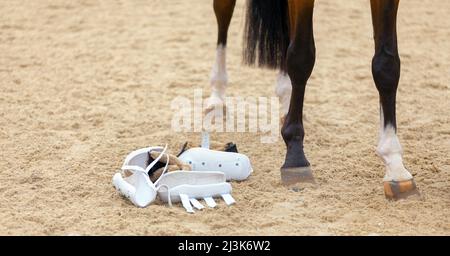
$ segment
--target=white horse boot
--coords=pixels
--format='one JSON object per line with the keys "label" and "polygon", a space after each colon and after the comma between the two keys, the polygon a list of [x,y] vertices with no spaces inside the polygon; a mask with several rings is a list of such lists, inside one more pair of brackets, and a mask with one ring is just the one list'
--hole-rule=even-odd
{"label": "white horse boot", "polygon": [[[116,173],[113,178],[113,184],[116,189],[138,207],[146,207],[155,200],[158,194],[163,201],[172,205],[172,202],[181,202],[187,211],[193,213],[192,205],[199,210],[205,207],[196,199],[204,199],[206,203],[209,207],[215,207],[214,197],[222,197],[228,206],[236,202],[231,195],[232,188],[230,184],[226,182],[226,178],[224,173],[207,171],[200,172],[192,171],[177,171],[166,173],[169,162],[169,155],[165,153],[167,146],[164,149],[160,147],[153,147],[145,148],[134,151],[127,156],[122,168],[122,173]],[[148,174],[151,169],[159,162],[163,156],[168,157],[163,171],[159,179],[154,183],[152,183]],[[161,152],[157,158],[153,160],[150,156],[152,151]],[[150,158],[152,162],[148,164]]]}
{"label": "white horse boot", "polygon": [[222,172],[226,175],[226,180],[238,180],[238,181],[247,179],[253,171],[249,158],[245,155],[239,153],[218,151],[207,149],[209,148],[192,148],[183,152],[179,157],[180,160],[190,165],[193,171],[209,171]]}
{"label": "white horse boot", "polygon": [[230,205],[236,202],[231,195],[232,188],[230,184],[226,182],[225,174],[221,172],[208,172],[186,171],[176,171],[164,174],[156,185],[161,189],[158,189],[158,194],[161,200],[172,205],[172,202],[181,202],[186,211],[190,213],[194,213],[193,206],[199,210],[203,209],[205,207],[197,200],[202,198],[209,207],[214,208],[216,204],[213,198],[216,197],[222,197],[227,205]]}
{"label": "white horse boot", "polygon": [[156,147],[148,147],[150,148],[145,148],[134,151],[127,156],[121,169],[123,173],[116,173],[113,177],[112,181],[114,186],[119,192],[121,194],[127,198],[135,205],[139,207],[146,207],[155,200],[157,193],[157,188],[151,181],[149,177],[148,172],[160,159],[164,155],[162,154],[150,164],[147,163],[149,158],[148,153],[154,150],[161,152],[165,152],[166,148]]}

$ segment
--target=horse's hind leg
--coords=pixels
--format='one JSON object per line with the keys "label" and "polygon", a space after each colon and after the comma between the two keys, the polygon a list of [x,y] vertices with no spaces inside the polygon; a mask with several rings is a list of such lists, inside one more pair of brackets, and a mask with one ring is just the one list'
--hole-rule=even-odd
{"label": "horse's hind leg", "polygon": [[218,29],[218,34],[216,54],[216,58],[211,73],[210,81],[211,85],[211,94],[208,100],[206,110],[209,111],[213,109],[217,106],[221,106],[224,104],[226,87],[227,87],[228,79],[226,68],[226,52],[227,38],[228,30],[235,6],[236,0],[214,0],[213,6],[217,21]]}
{"label": "horse's hind leg", "polygon": [[300,182],[305,182],[314,181],[309,163],[305,156],[303,148],[304,130],[302,118],[304,95],[307,82],[312,72],[315,61],[315,45],[313,33],[313,18],[314,0],[289,0],[290,34],[290,43],[287,54],[287,71],[292,83],[292,91],[289,109],[287,116],[282,129],[282,135],[287,147],[286,159],[281,169],[281,175],[283,183],[288,185]]}
{"label": "horse's hind leg", "polygon": [[380,112],[381,119],[379,143],[377,149],[377,153],[382,159],[386,167],[386,173],[384,179],[384,187],[386,197],[394,199],[404,197],[408,195],[418,193],[412,176],[404,166],[402,158],[402,149],[396,133],[397,129],[396,122],[396,95],[400,74],[400,60],[398,52],[396,26],[396,19],[399,2],[399,0],[371,0],[372,16],[373,20],[375,47],[375,53],[372,64],[372,71],[374,80],[379,93],[381,107]]}

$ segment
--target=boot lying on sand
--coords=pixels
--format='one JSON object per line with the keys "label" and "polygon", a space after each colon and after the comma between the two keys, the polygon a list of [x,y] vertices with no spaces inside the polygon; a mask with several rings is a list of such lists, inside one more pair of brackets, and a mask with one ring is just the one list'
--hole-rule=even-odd
{"label": "boot lying on sand", "polygon": [[222,172],[226,175],[226,180],[234,180],[241,181],[247,179],[253,171],[249,158],[245,155],[239,153],[235,153],[212,150],[205,148],[190,148],[179,155],[180,160],[190,165],[192,171],[211,171]]}
{"label": "boot lying on sand", "polygon": [[[162,158],[163,154],[160,154],[159,158],[155,159],[149,164],[149,152],[155,151],[160,152],[165,152],[166,148],[156,147],[150,147],[137,150],[132,152],[127,156],[121,169],[122,172],[116,173],[113,177],[113,185],[121,194],[127,198],[134,204],[139,207],[145,207],[147,206],[156,199],[157,191],[158,190],[154,183],[150,179],[148,172],[162,163],[158,162]],[[169,160],[165,166],[164,167],[168,166]]]}
{"label": "boot lying on sand", "polygon": [[222,172],[226,175],[226,180],[234,180],[241,181],[247,179],[253,171],[249,158],[246,155],[238,153],[236,144],[230,142],[225,144],[220,142],[210,141],[209,133],[204,131],[202,135],[201,147],[191,147],[196,144],[191,142],[186,142],[178,156],[181,161],[188,164],[193,171],[213,171]]}
{"label": "boot lying on sand", "polygon": [[[221,196],[228,205],[232,205],[235,201],[230,194],[232,189],[230,184],[226,182],[225,174],[221,172],[207,171],[198,172],[194,171],[180,170],[183,168],[190,169],[179,159],[166,153],[167,145],[165,148],[157,147],[153,147],[145,148],[134,151],[127,156],[121,169],[122,173],[116,173],[113,178],[113,184],[116,189],[138,207],[146,207],[155,200],[158,194],[162,200],[170,205],[174,202],[181,202],[188,212],[194,212],[192,206],[198,209],[205,208],[196,199],[204,199],[207,205],[211,207],[216,206],[213,197]],[[156,181],[152,182],[150,176],[162,169],[160,176]],[[178,170],[168,172],[170,164],[179,166]]]}
{"label": "boot lying on sand", "polygon": [[192,206],[200,210],[205,207],[196,199],[203,199],[209,207],[214,208],[216,204],[213,198],[216,197],[222,197],[227,205],[230,205],[236,202],[231,195],[232,188],[230,184],[226,182],[225,174],[221,172],[201,172],[193,171],[189,172],[185,171],[175,171],[162,176],[158,183],[161,188],[157,191],[161,201],[168,202],[170,206],[172,202],[182,202],[183,207],[190,213],[194,212]]}

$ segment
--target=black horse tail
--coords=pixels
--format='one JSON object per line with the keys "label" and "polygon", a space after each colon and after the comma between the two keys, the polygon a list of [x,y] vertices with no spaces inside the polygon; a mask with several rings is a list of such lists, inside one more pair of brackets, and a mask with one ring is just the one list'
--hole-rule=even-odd
{"label": "black horse tail", "polygon": [[243,60],[246,65],[253,65],[257,64],[260,67],[265,67],[273,69],[278,69],[286,70],[286,55],[289,42],[289,32],[288,5],[287,0],[248,0],[245,26]]}

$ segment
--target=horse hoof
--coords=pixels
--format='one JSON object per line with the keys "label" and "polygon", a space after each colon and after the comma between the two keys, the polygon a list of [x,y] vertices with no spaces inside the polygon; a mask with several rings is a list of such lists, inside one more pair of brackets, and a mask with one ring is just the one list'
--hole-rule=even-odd
{"label": "horse hoof", "polygon": [[421,196],[420,195],[420,193],[413,179],[405,181],[385,181],[384,184],[384,190],[386,198],[389,199],[393,200],[404,199],[410,196],[417,195]]}
{"label": "horse hoof", "polygon": [[281,178],[283,185],[288,186],[300,183],[305,183],[316,184],[314,177],[312,173],[311,166],[310,166],[305,167],[283,168],[281,168]]}

